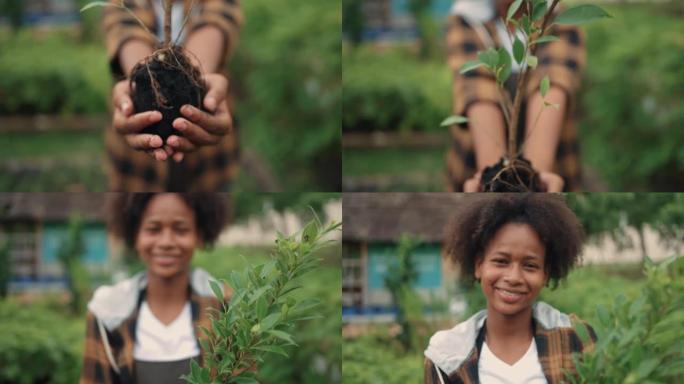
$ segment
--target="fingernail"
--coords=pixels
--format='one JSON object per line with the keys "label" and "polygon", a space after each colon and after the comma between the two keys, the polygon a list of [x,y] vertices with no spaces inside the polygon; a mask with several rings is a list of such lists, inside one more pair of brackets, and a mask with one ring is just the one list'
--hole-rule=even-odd
{"label": "fingernail", "polygon": [[159,117],[158,113],[153,113],[149,115],[149,121],[152,122],[156,122],[159,118]]}
{"label": "fingernail", "polygon": [[178,143],[176,138],[174,137],[170,138],[167,141],[169,145],[174,147],[177,146]]}
{"label": "fingernail", "polygon": [[184,108],[184,112],[183,112],[186,116],[191,117],[193,116],[193,112],[191,107],[186,105],[186,106],[182,107]]}
{"label": "fingernail", "polygon": [[187,126],[187,124],[185,122],[181,121],[177,123],[177,128],[179,131],[183,131],[186,130]]}
{"label": "fingernail", "polygon": [[123,102],[121,105],[121,110],[125,113],[127,113],[129,108],[129,103],[127,102]]}

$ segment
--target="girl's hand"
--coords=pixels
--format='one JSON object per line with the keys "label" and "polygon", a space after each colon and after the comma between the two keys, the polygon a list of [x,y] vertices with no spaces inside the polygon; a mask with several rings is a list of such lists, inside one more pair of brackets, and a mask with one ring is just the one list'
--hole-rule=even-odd
{"label": "girl's hand", "polygon": [[192,152],[205,145],[216,145],[224,135],[229,134],[232,130],[232,118],[228,109],[227,99],[228,81],[226,77],[220,74],[213,73],[202,76],[207,85],[208,90],[203,102],[204,107],[208,112],[203,111],[190,105],[184,105],[180,110],[183,117],[173,120],[173,127],[181,132],[183,136],[170,135],[164,148],[168,155],[178,162],[182,161],[185,153]]}
{"label": "girl's hand", "polygon": [[481,172],[477,172],[473,177],[465,181],[463,187],[463,191],[467,193],[472,193],[481,192],[480,187],[481,176]]}
{"label": "girl's hand", "polygon": [[564,181],[562,177],[552,172],[546,172],[542,171],[540,174],[540,179],[542,186],[545,190],[545,192],[549,192],[554,193],[558,192],[559,193],[563,191]]}
{"label": "girl's hand", "polygon": [[145,128],[161,120],[163,115],[158,111],[150,111],[134,114],[134,108],[130,94],[131,92],[129,80],[122,80],[115,85],[112,92],[112,98],[115,106],[113,118],[113,126],[116,131],[123,136],[128,145],[137,150],[145,151],[159,161],[167,159],[167,154],[162,148],[163,141],[160,136],[156,135],[138,133]]}

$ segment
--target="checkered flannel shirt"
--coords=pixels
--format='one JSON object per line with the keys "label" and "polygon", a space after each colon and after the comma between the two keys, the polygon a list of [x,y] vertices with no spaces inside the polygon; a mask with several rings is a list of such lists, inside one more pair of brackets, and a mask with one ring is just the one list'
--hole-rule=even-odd
{"label": "checkered flannel shirt", "polygon": [[[566,372],[575,372],[573,360],[573,354],[581,354],[593,351],[597,337],[592,327],[587,323],[574,315],[569,315],[573,325],[584,327],[590,339],[583,341],[573,328],[567,327],[547,330],[535,323],[534,335],[539,361],[548,384],[559,384],[564,382]],[[479,384],[478,364],[485,333],[486,324],[480,329],[473,349],[468,357],[457,370],[448,375],[439,369],[440,378],[432,361],[426,358],[424,364],[424,384]]]}
{"label": "checkered flannel shirt", "polygon": [[[135,372],[134,351],[136,328],[139,310],[144,294],[141,294],[138,304],[138,308],[120,325],[114,331],[106,331],[107,337],[113,358],[119,369],[119,374],[115,371],[107,356],[107,352],[99,330],[96,317],[89,311],[86,320],[86,336],[80,384],[134,384],[136,376]],[[209,308],[220,309],[221,303],[214,297],[207,297],[191,292],[190,297],[190,303],[193,326],[197,340],[205,336],[200,331],[201,326],[212,329],[211,322],[207,312]],[[225,301],[229,300],[232,290],[225,289],[226,294]],[[201,363],[204,353],[200,345],[200,356],[199,363]]]}
{"label": "checkered flannel shirt", "polygon": [[[195,152],[187,154],[182,162],[178,164],[171,160],[164,162],[157,161],[145,153],[130,148],[121,135],[115,132],[112,126],[108,127],[105,134],[106,152],[106,167],[109,180],[108,191],[183,191],[194,192],[227,191],[238,170],[239,154],[237,123],[234,118],[234,126],[232,132],[224,136],[217,145],[202,147]],[[223,33],[225,43],[219,68],[225,68],[225,64],[237,45],[240,27],[243,21],[243,16],[239,0],[199,0],[195,6],[196,12],[185,27],[188,34],[206,25],[217,26]],[[106,46],[111,72],[116,82],[124,78],[118,55],[122,45],[130,39],[140,39],[154,46],[157,42],[138,23],[134,17],[124,10],[116,7],[105,7],[103,24],[106,40]],[[159,29],[151,0],[125,0],[125,5],[153,32]],[[185,0],[185,9],[189,8],[190,0]],[[110,0],[110,2],[119,4],[119,0]]]}
{"label": "checkered flannel shirt", "polygon": [[[581,177],[577,133],[573,119],[574,109],[574,97],[580,86],[582,73],[586,60],[583,35],[578,28],[570,26],[554,26],[550,32],[559,37],[559,41],[539,45],[536,54],[539,60],[538,67],[530,72],[526,86],[528,95],[538,91],[541,79],[548,74],[552,84],[561,88],[567,93],[569,102],[556,154],[555,170],[565,181],[565,189],[572,192],[581,188],[580,181]],[[468,107],[475,102],[492,102],[499,106],[499,95],[494,77],[482,68],[461,75],[459,71],[461,66],[468,61],[476,59],[478,51],[486,50],[485,44],[481,40],[474,28],[462,17],[453,15],[449,19],[446,39],[448,64],[453,74],[453,113],[465,116]],[[451,126],[452,144],[446,155],[447,175],[447,189],[461,192],[464,181],[472,177],[476,171],[476,162],[471,133],[464,126]],[[483,25],[493,40],[495,45],[499,45],[494,19]],[[521,113],[521,132],[518,142],[523,137],[525,113]],[[509,81],[516,79],[512,76]]]}

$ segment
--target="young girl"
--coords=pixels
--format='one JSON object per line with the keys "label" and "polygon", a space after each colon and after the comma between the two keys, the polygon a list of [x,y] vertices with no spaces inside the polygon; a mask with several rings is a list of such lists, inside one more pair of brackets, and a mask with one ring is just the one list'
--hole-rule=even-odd
{"label": "young girl", "polygon": [[[459,267],[464,278],[478,280],[487,301],[487,308],[451,329],[437,332],[431,339],[426,352],[424,380],[425,384],[455,383],[562,383],[566,371],[574,372],[573,354],[586,352],[593,349],[596,336],[592,328],[574,315],[566,314],[536,299],[544,286],[557,284],[578,261],[583,241],[583,232],[576,217],[559,196],[548,194],[512,194],[492,196],[475,196],[459,213],[454,230],[450,235],[450,257]],[[575,326],[584,327],[590,338],[583,340],[575,330]]]}
{"label": "young girl", "polygon": [[[479,173],[486,167],[497,163],[506,150],[506,135],[504,115],[499,106],[499,92],[494,78],[483,68],[462,75],[458,72],[464,63],[477,58],[478,52],[492,48],[505,47],[510,53],[512,45],[501,18],[506,16],[508,7],[514,0],[456,0],[451,12],[446,40],[449,66],[453,74],[453,113],[469,117],[469,123],[451,127],[453,143],[446,156],[448,185],[449,189],[456,191],[476,192],[479,185]],[[572,117],[575,95],[580,86],[582,70],[586,61],[582,33],[574,26],[554,26],[549,33],[559,37],[558,41],[539,45],[536,55],[538,59],[538,67],[532,70],[525,85],[526,94],[520,114],[518,143],[524,142],[523,154],[541,174],[541,181],[549,192],[571,191],[580,189],[580,167],[577,134]],[[550,77],[551,87],[544,101],[560,105],[558,109],[547,108],[540,114],[535,128],[535,120],[544,103],[538,88],[541,80],[546,75]],[[513,74],[506,83],[506,88],[513,100],[520,65],[513,63]]]}
{"label": "young girl", "polygon": [[212,245],[226,223],[226,209],[220,195],[143,194],[124,194],[116,197],[111,204],[110,217],[113,232],[124,240],[126,245],[146,264],[146,270],[118,284],[97,288],[88,306],[86,339],[81,384],[143,383],[182,383],[179,376],[189,373],[190,360],[197,359],[201,364],[202,352],[198,342],[199,326],[211,327],[207,312],[207,308],[219,308],[221,304],[212,293],[208,282],[214,278],[201,269],[190,270],[190,262],[196,249]]}

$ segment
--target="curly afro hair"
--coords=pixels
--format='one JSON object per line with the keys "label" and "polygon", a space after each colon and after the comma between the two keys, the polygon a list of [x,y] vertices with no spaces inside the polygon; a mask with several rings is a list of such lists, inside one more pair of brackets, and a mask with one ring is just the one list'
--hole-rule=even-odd
{"label": "curly afro hair", "polygon": [[562,196],[544,193],[534,193],[524,194],[516,193],[514,194],[490,194],[470,195],[465,197],[447,235],[447,254],[452,261],[459,266],[461,275],[466,281],[473,282],[476,263],[482,258],[489,243],[501,227],[508,223],[522,223],[530,225],[538,235],[545,247],[545,270],[553,287],[569,273],[570,269],[580,261],[584,237],[584,232],[578,218],[566,204]]}
{"label": "curly afro hair", "polygon": [[[136,239],[141,223],[143,214],[148,204],[157,193],[118,193],[110,196],[108,207],[108,221],[111,231],[117,236],[123,239],[129,250],[134,248]],[[195,214],[196,226],[203,243],[204,247],[211,247],[217,239],[223,228],[227,225],[229,214],[228,203],[229,199],[225,195],[209,193],[197,193],[185,194],[179,193],[178,195]]]}

